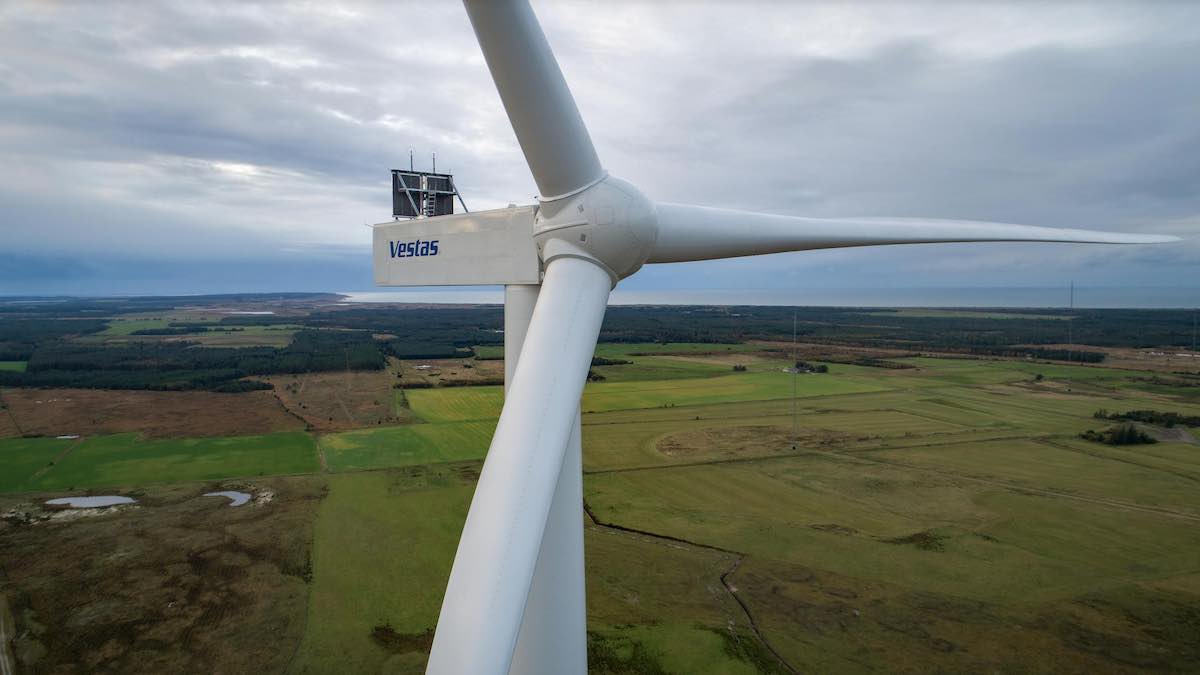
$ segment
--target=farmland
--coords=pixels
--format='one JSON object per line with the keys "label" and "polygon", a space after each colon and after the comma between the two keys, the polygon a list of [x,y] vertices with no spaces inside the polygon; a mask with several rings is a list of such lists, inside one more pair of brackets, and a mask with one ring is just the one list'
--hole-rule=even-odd
{"label": "farmland", "polygon": [[0,440],[0,452],[6,457],[11,450],[23,459],[22,464],[29,464],[34,456],[47,458],[42,469],[21,481],[12,481],[10,490],[69,490],[112,487],[133,487],[179,482],[315,472],[318,466],[316,447],[312,437],[302,432],[280,432],[261,436],[219,437],[150,440],[131,433],[91,437],[62,445],[50,443],[56,439],[18,439]]}
{"label": "farmland", "polygon": [[[590,663],[597,673],[982,672],[1194,672],[1200,660],[1200,448],[1194,428],[1149,429],[1161,438],[1152,445],[1112,446],[1082,440],[1079,433],[1109,426],[1095,411],[1154,410],[1200,415],[1194,373],[867,347],[807,344],[798,357],[829,366],[829,373],[790,374],[790,345],[776,341],[601,343],[582,405]],[[216,668],[273,672],[421,672],[459,534],[504,396],[500,385],[448,386],[449,375],[483,383],[501,371],[495,345],[476,345],[473,358],[389,360],[383,370],[270,374],[274,390],[237,393],[4,388],[0,397],[0,545],[0,588],[29,637],[19,651],[37,673],[75,664],[134,672],[194,669],[217,644],[226,644]],[[64,521],[38,506],[44,498],[80,493],[135,495],[136,508]],[[1048,320],[1036,312],[910,310],[894,320],[1017,323]],[[211,489],[271,489],[275,499],[250,510],[230,509],[198,496]],[[151,314],[81,339],[126,340]],[[44,550],[62,558],[47,567],[23,564]],[[173,571],[134,584],[130,575],[149,568]],[[86,566],[64,552],[87,551]]]}

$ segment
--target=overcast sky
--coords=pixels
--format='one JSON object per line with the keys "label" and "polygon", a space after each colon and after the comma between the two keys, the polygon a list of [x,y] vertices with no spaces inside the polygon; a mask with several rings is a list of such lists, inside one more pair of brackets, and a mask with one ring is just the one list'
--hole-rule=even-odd
{"label": "overcast sky", "polygon": [[[596,3],[534,3],[607,170],[637,184],[654,199],[812,216],[926,216],[1200,236],[1200,11],[1195,3],[1000,4]],[[370,290],[369,224],[390,218],[389,169],[406,166],[411,147],[421,168],[436,151],[439,170],[452,170],[472,210],[533,201],[536,191],[460,4],[453,2],[341,4],[24,2],[0,5],[0,293],[159,293],[278,290]],[[1195,238],[1180,245],[1123,248],[1076,245],[954,245],[894,247],[785,254],[756,259],[648,267],[622,285],[631,289],[940,287],[1017,285],[1200,286],[1200,244]]]}

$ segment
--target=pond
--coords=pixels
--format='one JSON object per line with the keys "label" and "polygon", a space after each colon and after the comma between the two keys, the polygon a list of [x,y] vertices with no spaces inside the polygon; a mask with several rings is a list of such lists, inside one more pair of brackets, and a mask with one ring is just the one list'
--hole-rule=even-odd
{"label": "pond", "polygon": [[219,491],[217,492],[206,493],[202,496],[217,497],[225,497],[231,500],[230,506],[234,507],[243,505],[251,499],[252,495],[248,493],[236,491]]}
{"label": "pond", "polygon": [[74,508],[95,508],[136,503],[134,499],[122,496],[77,496],[52,499],[45,502],[48,505],[64,505]]}

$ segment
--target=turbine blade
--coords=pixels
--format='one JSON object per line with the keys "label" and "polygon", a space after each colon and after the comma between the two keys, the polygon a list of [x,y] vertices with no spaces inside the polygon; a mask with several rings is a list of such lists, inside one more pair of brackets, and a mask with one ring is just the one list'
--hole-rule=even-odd
{"label": "turbine blade", "polygon": [[548,200],[574,192],[599,180],[605,175],[582,118],[545,36],[527,0],[463,0],[482,51],[515,133],[543,199]]}
{"label": "turbine blade", "polygon": [[608,273],[590,261],[565,257],[550,261],[515,372],[462,533],[433,642],[427,673],[441,675],[465,673],[502,675],[509,672],[553,498],[612,284]]}
{"label": "turbine blade", "polygon": [[648,261],[654,263],[694,261],[813,249],[900,244],[966,242],[1066,242],[1124,244],[1147,244],[1179,241],[1179,237],[1043,227],[972,221],[904,218],[810,218],[775,215],[688,205],[659,203],[657,207],[659,236]]}

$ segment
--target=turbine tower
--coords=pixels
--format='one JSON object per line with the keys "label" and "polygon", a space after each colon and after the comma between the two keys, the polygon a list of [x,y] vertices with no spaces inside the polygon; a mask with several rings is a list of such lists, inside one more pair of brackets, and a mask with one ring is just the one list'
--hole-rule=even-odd
{"label": "turbine tower", "polygon": [[536,205],[379,224],[373,229],[376,284],[402,286],[501,284],[505,286],[505,403],[464,525],[437,626],[427,670],[428,674],[583,673],[586,669],[586,621],[583,544],[580,401],[611,289],[644,265],[725,258],[825,248],[919,243],[1016,241],[1144,244],[1174,241],[1168,237],[950,220],[883,218],[825,219],[764,214],[651,201],[634,186],[606,173],[544,34],[527,0],[465,0],[466,10],[501,99],[541,195]]}

